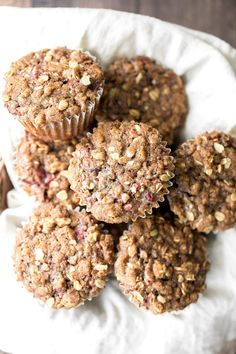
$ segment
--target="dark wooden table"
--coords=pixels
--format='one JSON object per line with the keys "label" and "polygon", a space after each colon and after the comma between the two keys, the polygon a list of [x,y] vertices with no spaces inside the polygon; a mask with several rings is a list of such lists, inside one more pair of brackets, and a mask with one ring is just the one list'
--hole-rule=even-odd
{"label": "dark wooden table", "polygon": [[[236,47],[236,0],[0,0],[0,5],[10,6],[31,7],[85,7],[106,8],[131,12],[148,15],[181,25],[213,34],[223,39]],[[225,348],[224,353],[232,353],[233,342],[228,344],[230,345]],[[3,354],[0,349],[0,354]]]}
{"label": "dark wooden table", "polygon": [[143,14],[153,16],[168,21],[213,34],[227,41],[232,45],[236,47],[236,0],[0,0],[0,5],[31,7],[52,7],[54,6],[71,7],[75,6],[84,7],[109,8]]}

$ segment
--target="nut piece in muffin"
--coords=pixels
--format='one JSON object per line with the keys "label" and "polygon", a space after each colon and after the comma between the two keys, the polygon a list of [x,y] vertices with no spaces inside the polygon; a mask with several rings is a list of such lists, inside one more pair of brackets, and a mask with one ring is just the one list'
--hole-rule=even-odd
{"label": "nut piece in muffin", "polygon": [[184,123],[187,111],[187,102],[186,95],[183,83],[180,77],[171,70],[163,67],[150,58],[143,56],[138,56],[130,59],[125,58],[118,59],[109,66],[105,72],[105,80],[106,80],[103,97],[95,118],[99,121],[106,120],[134,120],[149,124],[158,129],[164,139],[171,145],[178,136],[180,128]]}
{"label": "nut piece in muffin", "polygon": [[38,137],[45,140],[60,139],[67,139],[77,135],[83,131],[92,123],[94,111],[99,101],[103,91],[104,81],[104,74],[101,68],[89,54],[80,50],[72,50],[65,48],[48,49],[44,49],[37,52],[32,52],[11,64],[10,70],[5,74],[6,84],[3,99],[8,110],[12,114],[24,125],[26,129]]}
{"label": "nut piece in muffin", "polygon": [[105,285],[106,280],[114,261],[114,248],[112,236],[101,229],[92,216],[84,211],[69,211],[62,205],[50,203],[45,203],[36,209],[28,222],[18,233],[16,239],[16,244],[14,252],[14,265],[18,280],[23,282],[25,288],[35,296],[55,309],[77,307],[81,305],[86,301],[100,294]]}
{"label": "nut piece in muffin", "polygon": [[168,193],[168,188],[172,185],[170,181],[173,176],[174,167],[173,158],[169,155],[170,149],[166,148],[166,142],[163,142],[159,133],[156,129],[143,123],[129,122],[126,121],[122,122],[101,122],[92,134],[88,133],[86,138],[82,138],[78,144],[69,165],[68,174],[68,178],[72,189],[77,193],[81,206],[86,206],[88,211],[92,213],[96,219],[108,223],[117,223],[133,221],[138,217],[144,217],[146,213],[151,213],[153,208],[160,205],[157,203],[164,201],[164,195]]}
{"label": "nut piece in muffin", "polygon": [[168,197],[171,209],[178,217],[182,223],[188,223],[192,228],[204,233],[222,231],[234,226],[236,222],[236,138],[221,132],[214,131],[202,135],[190,140],[179,146],[175,153],[176,159],[176,175],[173,186]]}
{"label": "nut piece in muffin", "polygon": [[20,179],[23,189],[30,195],[35,196],[38,201],[43,201],[47,200],[62,203],[66,205],[78,206],[79,201],[75,193],[70,189],[70,185],[67,176],[67,169],[69,165],[69,161],[75,148],[75,146],[78,140],[74,138],[69,142],[62,141],[46,142],[39,140],[29,133],[26,133],[21,139],[17,147],[15,154],[14,168]]}
{"label": "nut piece in muffin", "polygon": [[209,264],[206,259],[206,255],[207,241],[206,237],[193,230],[188,226],[180,224],[178,220],[165,216],[166,217],[156,214],[143,219],[137,219],[123,235],[120,239],[119,250],[115,264],[115,273],[120,285],[122,291],[136,306],[145,308],[156,314],[162,313],[175,310],[180,310],[192,303],[196,302],[200,293],[204,291],[206,287],[205,282],[206,274],[209,268]]}

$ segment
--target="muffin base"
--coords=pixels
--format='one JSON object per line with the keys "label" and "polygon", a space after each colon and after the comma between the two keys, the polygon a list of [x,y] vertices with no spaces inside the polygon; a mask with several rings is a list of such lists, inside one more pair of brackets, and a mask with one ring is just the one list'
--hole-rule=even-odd
{"label": "muffin base", "polygon": [[88,108],[86,112],[82,112],[78,115],[74,116],[70,118],[65,118],[60,122],[53,122],[39,126],[36,125],[31,121],[26,118],[18,117],[17,118],[27,131],[31,133],[35,136],[45,141],[60,140],[67,140],[82,134],[85,130],[91,126],[94,120],[94,115],[96,111],[102,95],[104,89],[100,89],[97,95],[96,99]]}

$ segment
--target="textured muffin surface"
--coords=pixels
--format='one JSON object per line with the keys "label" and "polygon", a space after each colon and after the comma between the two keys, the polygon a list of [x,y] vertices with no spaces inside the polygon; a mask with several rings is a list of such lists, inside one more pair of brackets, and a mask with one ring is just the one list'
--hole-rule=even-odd
{"label": "textured muffin surface", "polygon": [[143,307],[157,314],[168,311],[179,310],[194,302],[196,302],[200,293],[204,291],[206,287],[205,282],[206,274],[209,268],[209,264],[206,259],[206,254],[207,242],[206,238],[197,232],[190,229],[190,227],[180,224],[177,219],[172,219],[158,215],[154,215],[143,219],[137,219],[123,235],[120,239],[119,250],[115,264],[115,273],[123,293],[129,297],[130,301],[139,307]]}
{"label": "textured muffin surface", "polygon": [[101,122],[91,135],[89,134],[79,142],[70,162],[68,177],[71,184],[71,188],[76,192],[81,204],[86,206],[88,211],[92,213],[96,219],[109,223],[115,223],[128,222],[137,218],[151,212],[153,207],[158,207],[158,203],[164,200],[164,195],[168,193],[168,189],[171,185],[170,181],[173,176],[174,167],[170,153],[157,130],[145,124],[125,121],[123,122]]}
{"label": "textured muffin surface", "polygon": [[180,77],[171,70],[163,67],[150,58],[142,56],[138,56],[130,59],[126,58],[122,58],[117,60],[110,65],[105,72],[105,79],[106,81],[103,96],[101,100],[101,104],[96,116],[97,121],[110,120],[135,120],[149,124],[159,130],[164,139],[171,145],[178,135],[179,129],[184,123],[187,111],[187,101],[184,86]]}
{"label": "textured muffin surface", "polygon": [[205,233],[221,231],[234,226],[236,222],[236,139],[224,133],[218,132],[213,132],[204,134],[186,142],[179,147],[176,151],[176,165],[174,185],[171,189],[168,197],[172,211],[179,217],[180,221],[188,224],[193,228]]}
{"label": "textured muffin surface", "polygon": [[99,295],[113,264],[114,256],[114,248],[112,236],[101,229],[92,216],[84,211],[68,211],[64,206],[51,203],[45,203],[35,210],[29,221],[17,234],[16,243],[14,254],[14,264],[18,280],[23,281],[24,286],[38,298],[54,308],[68,308],[80,306],[85,301]]}
{"label": "textured muffin surface", "polygon": [[70,50],[65,47],[54,49],[44,49],[37,52],[33,52],[25,56],[11,65],[10,71],[6,73],[6,85],[3,97],[6,106],[10,113],[22,120],[29,120],[36,126],[43,126],[47,123],[54,122],[60,122],[65,118],[70,118],[86,111],[90,105],[94,103],[99,92],[102,92],[104,82],[104,75],[102,70],[98,64],[86,53],[79,50]]}
{"label": "textured muffin surface", "polygon": [[56,202],[60,202],[67,205],[78,206],[79,202],[74,192],[70,189],[70,185],[67,176],[67,171],[70,159],[77,143],[79,139],[73,139],[68,142],[59,141],[47,142],[40,140],[27,132],[21,139],[17,147],[15,154],[14,167],[16,172],[20,179],[24,190],[30,195],[35,196],[37,200],[41,201],[50,200]]}

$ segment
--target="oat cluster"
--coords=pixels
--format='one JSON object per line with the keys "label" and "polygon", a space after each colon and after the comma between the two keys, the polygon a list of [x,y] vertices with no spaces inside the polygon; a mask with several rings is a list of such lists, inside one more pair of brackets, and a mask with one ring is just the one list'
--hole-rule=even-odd
{"label": "oat cluster", "polygon": [[179,135],[179,131],[185,120],[187,112],[187,100],[184,86],[181,77],[169,69],[165,68],[148,57],[141,56],[130,58],[122,58],[114,61],[105,71],[105,77],[106,83],[96,119],[99,121],[109,120],[107,121],[125,120],[130,121],[134,120],[148,124],[158,129],[161,134],[168,144],[172,144]]}
{"label": "oat cluster", "polygon": [[83,304],[85,300],[90,300],[94,297],[100,294],[101,290],[104,288],[107,276],[111,270],[114,259],[114,246],[112,236],[101,229],[94,218],[90,215],[83,211],[68,211],[66,207],[60,204],[53,204],[48,202],[37,208],[34,212],[29,221],[20,231],[17,235],[14,256],[14,264],[18,280],[23,281],[25,287],[36,297],[45,302],[52,308],[68,308],[77,307]]}
{"label": "oat cluster", "polygon": [[[39,204],[26,224],[17,234],[14,255],[14,264],[17,277],[33,295],[55,309],[76,307],[100,294],[113,270],[124,294],[136,305],[147,309],[156,314],[182,309],[195,302],[206,287],[206,276],[209,266],[207,253],[207,233],[226,229],[236,224],[236,139],[222,132],[205,133],[174,148],[187,113],[187,100],[183,82],[178,75],[147,57],[122,58],[114,61],[105,71],[105,90],[99,105],[99,101],[104,87],[104,74],[102,69],[87,52],[58,48],[31,53],[14,63],[6,75],[6,86],[3,97],[8,111],[18,118],[26,130],[15,151],[15,169],[26,192],[35,197]],[[86,130],[95,117],[97,122],[90,131]]]}

